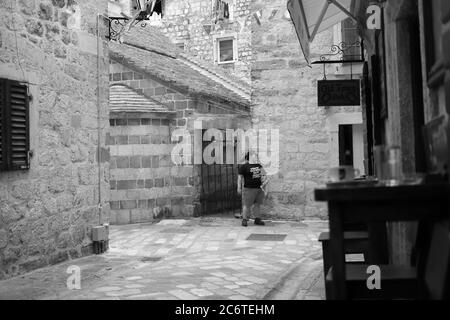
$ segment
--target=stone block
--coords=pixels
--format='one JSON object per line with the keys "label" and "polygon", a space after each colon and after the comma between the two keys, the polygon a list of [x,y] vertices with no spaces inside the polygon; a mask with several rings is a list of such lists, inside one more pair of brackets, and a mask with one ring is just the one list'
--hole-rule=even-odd
{"label": "stone block", "polygon": [[122,74],[122,80],[124,81],[129,80],[133,80],[133,72],[125,72],[123,73]]}
{"label": "stone block", "polygon": [[142,168],[152,168],[152,156],[143,156],[142,159]]}
{"label": "stone block", "polygon": [[139,119],[128,119],[128,126],[140,126],[141,124],[141,120]]}
{"label": "stone block", "polygon": [[117,190],[132,190],[137,188],[137,181],[135,180],[120,180],[122,181],[117,181]]}
{"label": "stone block", "polygon": [[154,168],[158,168],[160,167],[159,160],[159,156],[152,156],[152,166],[150,167]]}
{"label": "stone block", "polygon": [[141,215],[141,210],[137,209],[135,210],[131,210],[130,213],[130,223],[132,224],[141,223],[141,219],[142,213]]}
{"label": "stone block", "polygon": [[124,201],[120,201],[120,204],[121,210],[136,209],[137,205],[137,201],[135,200],[122,200]]}
{"label": "stone block", "polygon": [[120,169],[130,168],[130,161],[129,157],[124,156],[120,156],[115,158],[116,166],[119,170]]}
{"label": "stone block", "polygon": [[154,186],[157,188],[163,188],[164,186],[164,179],[162,178],[158,178],[154,180]]}
{"label": "stone block", "polygon": [[148,207],[148,200],[138,200],[138,208],[141,209],[147,209]]}
{"label": "stone block", "polygon": [[154,89],[154,95],[158,96],[167,94],[167,89],[164,87],[158,87]]}
{"label": "stone block", "polygon": [[120,135],[122,136],[118,136],[114,137],[115,141],[115,144],[118,145],[128,145],[128,136],[126,135]]}
{"label": "stone block", "polygon": [[140,140],[140,136],[129,136],[128,139],[128,143],[131,144],[141,144]]}
{"label": "stone block", "polygon": [[143,144],[151,144],[151,137],[149,136],[141,136],[140,139],[140,143]]}
{"label": "stone block", "polygon": [[47,3],[40,3],[39,5],[38,14],[39,18],[43,20],[48,20],[48,21],[52,20],[53,16],[53,8],[51,4]]}
{"label": "stone block", "polygon": [[145,180],[141,179],[139,180],[137,180],[137,189],[144,189],[145,187]]}
{"label": "stone block", "polygon": [[154,187],[154,180],[152,179],[146,179],[145,182],[145,187],[146,189],[150,189]]}
{"label": "stone block", "polygon": [[188,102],[186,101],[175,101],[175,108],[178,110],[183,110],[188,108]]}
{"label": "stone block", "polygon": [[131,214],[130,210],[118,210],[120,211],[116,211],[116,223],[119,225],[129,224],[131,220]]}
{"label": "stone block", "polygon": [[142,157],[140,156],[133,156],[131,157],[130,158],[130,168],[141,168],[142,166]]}

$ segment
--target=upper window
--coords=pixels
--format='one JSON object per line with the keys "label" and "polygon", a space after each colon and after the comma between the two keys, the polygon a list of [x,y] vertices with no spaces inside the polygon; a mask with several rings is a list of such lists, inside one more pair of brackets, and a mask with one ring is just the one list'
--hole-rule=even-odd
{"label": "upper window", "polygon": [[28,90],[27,86],[15,81],[4,79],[0,79],[0,171],[22,170],[29,169],[29,105]]}
{"label": "upper window", "polygon": [[237,50],[236,35],[232,35],[230,36],[215,36],[214,38],[215,46],[214,44],[215,61],[219,64],[234,63],[237,59]]}
{"label": "upper window", "polygon": [[343,43],[345,43],[345,50],[343,54],[343,60],[357,60],[361,59],[361,46],[358,44],[361,40],[358,34],[357,25],[355,21],[352,18],[348,18],[342,22],[341,27],[342,36],[341,38]]}

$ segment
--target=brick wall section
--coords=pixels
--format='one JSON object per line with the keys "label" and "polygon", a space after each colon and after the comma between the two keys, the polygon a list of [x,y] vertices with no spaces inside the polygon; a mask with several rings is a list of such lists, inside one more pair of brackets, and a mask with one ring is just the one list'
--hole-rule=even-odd
{"label": "brick wall section", "polygon": [[250,79],[251,57],[252,53],[251,44],[251,22],[253,18],[250,14],[251,0],[235,0],[234,17],[233,22],[226,24],[222,24],[218,29],[208,33],[203,26],[213,24],[212,7],[212,0],[164,0],[164,7],[165,16],[163,18],[163,23],[161,30],[174,41],[185,41],[185,48],[188,53],[199,58],[207,61],[214,62],[213,40],[213,36],[234,33],[238,33],[238,60],[235,64],[229,65],[222,65],[223,68],[228,69],[238,76],[248,80]]}
{"label": "brick wall section", "polygon": [[[336,142],[331,141],[329,122],[330,117],[337,114],[346,114],[361,111],[359,107],[345,107],[321,108],[317,107],[317,80],[323,80],[323,66],[308,67],[302,53],[293,24],[290,20],[285,18],[286,8],[286,0],[258,0],[253,2],[253,8],[264,8],[261,25],[253,23],[252,45],[254,62],[252,66],[252,81],[253,89],[252,102],[254,106],[252,115],[255,128],[280,129],[280,172],[269,182],[270,193],[264,209],[266,216],[287,219],[296,219],[327,218],[326,207],[314,201],[314,189],[325,185],[327,178],[327,171],[332,165],[331,144]],[[328,53],[333,42],[332,30],[318,34],[311,48],[313,61],[318,60],[320,54]],[[328,76],[332,75],[332,66],[327,69]]]}
{"label": "brick wall section", "polygon": [[[100,187],[103,211],[103,216],[100,220],[106,221],[109,214],[109,176],[108,151],[105,146],[106,129],[108,125],[108,50],[106,41],[100,41],[100,60],[97,59],[96,12],[105,13],[107,8],[107,1],[67,0],[49,1],[51,0],[0,1],[0,55],[1,59],[0,72],[1,77],[28,82],[32,98],[30,110],[31,146],[33,153],[30,171],[0,172],[0,279],[17,275],[43,266],[86,255],[92,253],[91,227],[99,223],[99,172],[97,146],[99,141],[101,153]],[[100,76],[100,104],[97,103],[97,71]],[[98,122],[102,129],[98,140]],[[99,105],[100,119],[97,114]],[[97,70],[98,61],[101,67]]]}
{"label": "brick wall section", "polygon": [[214,104],[189,94],[182,89],[176,87],[148,74],[143,74],[133,70],[114,61],[111,61],[110,68],[110,85],[120,83],[125,84],[134,89],[138,92],[161,103],[166,106],[169,110],[177,112],[176,118],[170,123],[174,127],[186,127],[187,121],[195,112],[205,114],[222,114],[231,113],[227,109],[233,110],[233,104],[226,106]]}
{"label": "brick wall section", "polygon": [[156,218],[178,216],[192,216],[194,211],[192,204],[193,200],[192,192],[193,176],[193,168],[181,167],[173,167],[170,154],[173,147],[170,140],[170,119],[146,118],[145,114],[140,118],[126,118],[122,116],[116,117],[112,114],[111,126],[107,141],[111,148],[111,178],[110,182],[111,192],[111,224],[123,224],[149,222]]}

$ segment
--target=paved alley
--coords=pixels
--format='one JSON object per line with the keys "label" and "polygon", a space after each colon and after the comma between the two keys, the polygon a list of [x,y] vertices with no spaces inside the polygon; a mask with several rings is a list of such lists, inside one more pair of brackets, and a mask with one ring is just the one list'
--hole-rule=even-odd
{"label": "paved alley", "polygon": [[[116,299],[185,300],[197,300],[212,299],[217,300],[280,299],[315,300],[324,299],[321,246],[317,241],[319,233],[327,228],[327,224],[323,222],[269,222],[263,227],[257,227],[250,223],[248,228],[241,227],[239,220],[227,217],[205,217],[188,220],[164,220],[156,224],[117,226],[111,227],[110,251],[104,255],[92,256],[41,269],[19,277],[0,282],[0,299]],[[77,290],[68,290],[67,279],[72,275],[68,273],[69,266],[78,266],[81,271],[81,288]]]}

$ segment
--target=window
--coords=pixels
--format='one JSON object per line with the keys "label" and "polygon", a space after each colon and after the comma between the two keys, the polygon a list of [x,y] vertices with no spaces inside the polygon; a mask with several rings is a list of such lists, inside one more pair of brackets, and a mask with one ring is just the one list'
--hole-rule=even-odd
{"label": "window", "polygon": [[356,44],[361,41],[358,35],[357,25],[352,18],[348,18],[342,22],[341,26],[342,38],[342,42],[347,45],[347,50],[344,51],[343,60],[357,60],[361,59],[361,47]]}
{"label": "window", "polygon": [[0,171],[24,170],[29,169],[29,105],[28,90],[27,86],[15,81],[4,79],[0,79]]}
{"label": "window", "polygon": [[215,47],[214,45],[215,61],[219,64],[234,63],[237,59],[237,54],[236,35],[231,36],[219,36],[221,37],[216,36],[214,37]]}

